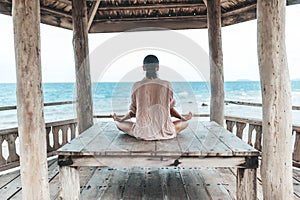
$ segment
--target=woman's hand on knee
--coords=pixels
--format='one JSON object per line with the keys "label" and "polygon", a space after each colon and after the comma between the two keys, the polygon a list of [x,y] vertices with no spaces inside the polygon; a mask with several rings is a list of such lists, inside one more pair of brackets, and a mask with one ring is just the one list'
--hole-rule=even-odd
{"label": "woman's hand on knee", "polygon": [[122,120],[115,114],[117,113],[113,113],[112,115],[111,113],[111,116],[115,122],[116,121],[121,122]]}
{"label": "woman's hand on knee", "polygon": [[183,121],[187,121],[191,119],[193,115],[192,112],[191,113],[190,111],[186,117],[182,117],[181,121],[182,120]]}

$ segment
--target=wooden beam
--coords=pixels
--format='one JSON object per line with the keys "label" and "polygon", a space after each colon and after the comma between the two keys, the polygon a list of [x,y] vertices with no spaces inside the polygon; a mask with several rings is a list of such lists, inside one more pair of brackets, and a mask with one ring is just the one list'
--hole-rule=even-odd
{"label": "wooden beam", "polygon": [[223,63],[222,43],[221,34],[221,4],[220,0],[208,0],[207,3],[208,32],[209,38],[209,48],[210,70],[210,81],[211,89],[210,112],[210,120],[216,122],[222,126],[224,122],[224,86]]}
{"label": "wooden beam", "polygon": [[17,103],[18,123],[20,142],[20,157],[21,169],[22,195],[23,199],[50,199],[49,191],[48,176],[46,135],[43,110],[43,100],[41,66],[40,37],[40,1],[35,1],[15,0],[13,4],[13,15],[14,33],[15,51],[17,75]]}
{"label": "wooden beam", "polygon": [[291,88],[287,60],[285,44],[285,6],[286,2],[282,0],[258,0],[257,5],[257,15],[258,41],[257,45],[258,51],[258,59],[262,94],[263,116],[262,130],[263,132],[263,146],[261,171],[264,199],[293,199],[292,159],[292,113]]}
{"label": "wooden beam", "polygon": [[97,12],[98,8],[100,4],[100,0],[96,0],[95,3],[94,1],[90,11],[88,15],[88,22],[87,29],[89,32],[92,23]]}
{"label": "wooden beam", "polygon": [[256,4],[252,4],[254,5],[249,5],[249,6],[238,9],[228,12],[222,14],[222,26],[226,26],[235,24],[256,19]]}
{"label": "wooden beam", "polygon": [[175,4],[163,4],[165,5],[159,4],[144,5],[134,6],[127,6],[109,7],[102,7],[98,10],[101,11],[119,11],[130,10],[128,11],[136,10],[153,9],[163,9],[180,8],[194,8],[199,7],[203,9],[206,9],[205,5],[198,3],[192,3],[188,4],[184,3],[177,3]]}
{"label": "wooden beam", "polygon": [[133,20],[120,20],[104,21],[100,21],[96,20],[92,25],[90,31],[91,33],[108,32],[121,32],[130,30],[134,30],[143,28],[145,30],[151,30],[149,29],[150,27],[153,31],[155,26],[157,31],[158,28],[163,29],[169,29],[173,30],[186,29],[197,29],[206,28],[207,26],[207,20],[206,16],[202,17],[193,17],[181,16],[183,17],[160,19],[145,19],[137,21]]}
{"label": "wooden beam", "polygon": [[45,11],[47,10],[42,10],[41,18],[41,22],[45,24],[51,25],[56,27],[63,28],[70,30],[74,29],[73,28],[72,22],[72,18],[68,17],[60,16],[56,15],[51,12]]}
{"label": "wooden beam", "polygon": [[77,100],[77,109],[78,129],[79,134],[93,125],[93,108],[91,88],[90,64],[89,59],[88,35],[87,26],[87,8],[86,1],[73,0],[72,6],[73,28],[73,43],[75,58],[76,78]]}
{"label": "wooden beam", "polygon": [[293,5],[300,4],[300,0],[287,0],[287,5]]}

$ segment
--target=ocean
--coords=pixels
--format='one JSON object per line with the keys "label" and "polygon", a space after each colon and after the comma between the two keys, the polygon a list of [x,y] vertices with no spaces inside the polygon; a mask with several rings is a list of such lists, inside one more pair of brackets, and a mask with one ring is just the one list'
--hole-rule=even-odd
{"label": "ocean", "polygon": [[[126,114],[130,103],[131,88],[133,83],[123,82],[119,83],[103,82],[99,83],[94,83],[92,88],[93,98],[94,115],[107,115],[115,112],[118,114]],[[173,82],[172,85],[174,89],[174,96],[176,100],[176,109],[185,114],[191,111],[196,114],[209,114],[210,90],[210,86],[205,82]],[[260,83],[256,81],[237,81],[233,82],[225,82],[225,100],[232,101],[240,101],[261,103]],[[75,101],[76,95],[75,83],[43,83],[44,103],[66,101]],[[76,118],[76,109],[75,104],[70,104],[66,105],[50,106],[45,107],[45,121],[48,122]],[[225,106],[225,114],[231,116],[252,118],[261,119],[261,107],[253,107],[229,104]],[[2,83],[0,86],[1,97],[0,95],[0,107],[7,106],[12,106],[16,105],[16,84],[10,83]],[[11,110],[7,111],[0,111],[0,129],[17,127],[17,119],[16,110]],[[300,106],[300,81],[292,81],[292,100],[294,106]],[[293,111],[293,123],[300,124],[300,111]],[[206,103],[208,106],[201,105]]]}

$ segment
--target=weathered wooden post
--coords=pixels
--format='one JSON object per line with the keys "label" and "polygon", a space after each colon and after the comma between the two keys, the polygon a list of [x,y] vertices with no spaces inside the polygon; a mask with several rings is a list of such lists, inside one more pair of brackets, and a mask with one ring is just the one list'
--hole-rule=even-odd
{"label": "weathered wooden post", "polygon": [[79,134],[93,125],[93,107],[91,89],[90,65],[89,58],[88,35],[88,18],[86,1],[79,0],[73,0],[72,3],[73,32],[73,43],[75,59],[76,74],[77,102],[77,111],[78,129]]}
{"label": "weathered wooden post", "polygon": [[24,199],[50,199],[48,180],[48,173],[46,147],[46,135],[43,110],[43,97],[42,93],[40,43],[40,1],[14,0],[12,9],[14,29],[15,55],[16,60],[17,82],[17,103],[18,123],[20,142],[20,159],[21,169],[22,197]]}
{"label": "weathered wooden post", "polygon": [[207,0],[206,4],[207,6],[208,33],[209,39],[209,48],[210,70],[211,97],[210,104],[210,120],[216,122],[222,126],[224,122],[224,87],[223,64],[222,42],[221,35],[221,7],[220,0]]}
{"label": "weathered wooden post", "polygon": [[258,55],[260,74],[263,109],[263,122],[262,126],[263,136],[262,165],[261,170],[264,199],[293,199],[292,166],[292,116],[291,89],[287,61],[285,43],[285,0],[258,0],[257,4],[258,44]]}

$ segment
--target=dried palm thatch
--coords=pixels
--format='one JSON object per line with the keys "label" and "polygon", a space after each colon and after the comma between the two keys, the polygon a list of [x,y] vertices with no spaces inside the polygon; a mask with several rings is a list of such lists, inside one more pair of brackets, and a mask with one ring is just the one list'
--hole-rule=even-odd
{"label": "dried palm thatch", "polygon": [[[89,32],[119,32],[137,29],[153,27],[171,29],[196,29],[207,28],[207,11],[206,6],[203,0],[100,0],[87,1],[88,9],[88,15],[90,23]],[[72,29],[72,0],[41,0],[41,22],[47,24],[68,29]],[[226,26],[242,22],[251,20],[256,18],[256,0],[221,0],[222,20],[222,25]],[[0,13],[8,15],[11,15],[12,0],[0,0]],[[287,5],[300,4],[300,0],[287,0]]]}

